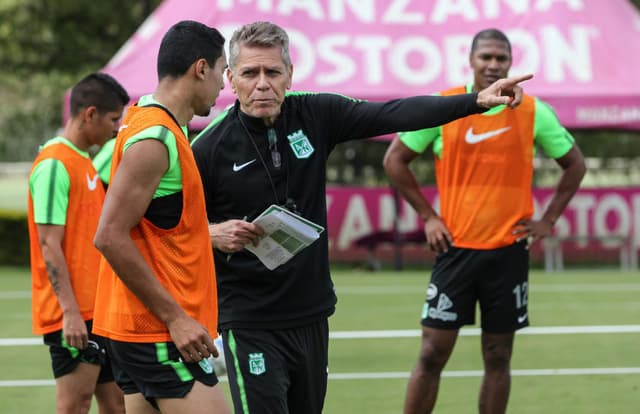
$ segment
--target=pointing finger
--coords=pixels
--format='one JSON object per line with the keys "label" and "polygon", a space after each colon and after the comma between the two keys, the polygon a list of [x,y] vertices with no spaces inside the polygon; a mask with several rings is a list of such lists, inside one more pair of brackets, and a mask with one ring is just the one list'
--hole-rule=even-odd
{"label": "pointing finger", "polygon": [[525,74],[523,75],[518,75],[507,78],[505,80],[508,85],[514,86],[522,82],[533,78],[533,74]]}

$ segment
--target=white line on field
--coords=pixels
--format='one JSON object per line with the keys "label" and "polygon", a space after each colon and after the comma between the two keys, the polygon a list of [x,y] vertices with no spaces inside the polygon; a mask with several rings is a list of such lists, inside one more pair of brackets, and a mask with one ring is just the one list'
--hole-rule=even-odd
{"label": "white line on field", "polygon": [[49,386],[55,386],[55,380],[6,380],[4,381],[0,381],[0,387],[28,387]]}
{"label": "white line on field", "polygon": [[[636,333],[640,332],[640,325],[606,325],[604,326],[569,326],[547,327],[528,327],[518,331],[518,335],[544,335],[567,334],[588,334],[623,333]],[[330,332],[330,339],[366,339],[389,338],[397,338],[418,337],[422,335],[420,329],[413,329],[411,330],[380,330],[358,331],[340,331]],[[0,346],[24,346],[43,345],[43,340],[39,337],[31,338],[0,338]],[[482,331],[478,328],[462,328],[459,334],[461,336],[479,336]]]}
{"label": "white line on field", "polygon": [[[512,376],[573,376],[596,375],[627,375],[640,374],[640,367],[621,367],[619,368],[583,368],[512,370]],[[329,373],[329,380],[353,380],[376,379],[404,379],[409,378],[410,372],[373,372],[369,373]],[[54,380],[6,380],[0,382],[0,388],[7,387],[22,387],[55,386]],[[459,378],[478,377],[483,377],[483,371],[479,370],[467,370],[449,371],[445,370],[442,374],[443,377]],[[226,376],[221,376],[220,381],[227,382]]]}
{"label": "white line on field", "polygon": [[592,284],[556,284],[550,285],[546,284],[540,285],[535,285],[531,286],[531,290],[535,292],[617,292],[640,291],[640,283],[620,284],[613,284],[609,285],[594,283]]}
{"label": "white line on field", "polygon": [[43,337],[36,337],[34,338],[4,338],[0,339],[0,346],[24,346],[43,345]]}
{"label": "white line on field", "polygon": [[[569,292],[621,292],[640,291],[640,283],[626,283],[606,285],[601,283],[593,283],[589,284],[543,284],[539,285],[533,284],[528,288],[533,292],[556,292],[560,293]],[[420,292],[424,292],[428,284],[428,279],[425,279],[424,285],[419,287],[413,286],[337,286],[336,291],[337,295],[350,294],[348,295],[401,294]]]}
{"label": "white line on field", "polygon": [[[562,334],[590,334],[613,333],[636,333],[640,332],[640,325],[615,325],[613,326],[569,326],[547,327],[528,327],[518,331],[517,335],[539,335]],[[330,332],[330,339],[358,339],[391,338],[416,337],[421,336],[421,331],[417,329],[415,330],[386,330],[364,331],[342,331]],[[465,328],[460,330],[459,336],[479,336],[482,331],[478,328]]]}
{"label": "white line on field", "polygon": [[[621,375],[640,374],[640,367],[626,367],[622,368],[580,368],[558,369],[542,369],[520,370],[512,370],[512,376],[548,376],[573,375],[577,376],[586,375]],[[329,374],[329,379],[334,380],[373,379],[409,378],[410,372],[380,372],[376,373],[337,373]],[[458,378],[471,377],[483,377],[483,371],[479,370],[471,370],[449,371],[445,370],[442,374],[443,377],[454,377]]]}
{"label": "white line on field", "polygon": [[29,291],[3,291],[1,292],[0,293],[0,299],[22,299],[31,298],[31,292]]}

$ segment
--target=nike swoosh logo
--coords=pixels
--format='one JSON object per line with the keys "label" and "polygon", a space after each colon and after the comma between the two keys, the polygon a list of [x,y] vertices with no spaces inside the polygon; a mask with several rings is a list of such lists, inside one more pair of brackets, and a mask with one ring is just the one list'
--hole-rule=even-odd
{"label": "nike swoosh logo", "polygon": [[527,314],[525,313],[526,314],[517,317],[518,324],[519,323],[523,323],[527,318]]}
{"label": "nike swoosh logo", "polygon": [[495,136],[507,131],[512,127],[507,127],[487,132],[478,134],[473,134],[473,127],[470,127],[467,131],[465,137],[465,141],[470,144],[475,144]]}
{"label": "nike swoosh logo", "polygon": [[93,179],[92,177],[91,179],[88,173],[86,174],[87,184],[90,191],[94,191],[96,189],[97,185],[98,174],[94,175]]}
{"label": "nike swoosh logo", "polygon": [[252,160],[242,164],[238,165],[234,162],[233,167],[233,171],[236,172],[237,172],[248,166],[256,161],[256,159],[254,159]]}

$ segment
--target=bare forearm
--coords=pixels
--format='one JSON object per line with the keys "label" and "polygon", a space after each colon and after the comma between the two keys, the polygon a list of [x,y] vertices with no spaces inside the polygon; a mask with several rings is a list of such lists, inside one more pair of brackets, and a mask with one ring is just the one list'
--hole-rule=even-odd
{"label": "bare forearm", "polygon": [[553,225],[564,210],[576,192],[584,175],[585,171],[583,166],[577,165],[564,170],[555,192],[550,202],[541,219]]}
{"label": "bare forearm", "polygon": [[64,255],[62,251],[61,247],[51,246],[45,243],[41,247],[47,271],[47,275],[57,299],[63,314],[67,314],[71,312],[75,312],[79,313],[79,308],[72,286]]}
{"label": "bare forearm", "polygon": [[424,221],[436,214],[434,210],[423,194],[415,176],[406,162],[396,160],[394,154],[389,154],[385,157],[384,164],[385,171],[394,186],[413,208]]}
{"label": "bare forearm", "polygon": [[393,180],[395,187],[400,193],[414,209],[420,218],[424,221],[437,214],[431,205],[424,196],[414,176],[412,174],[410,177],[402,176],[402,179]]}

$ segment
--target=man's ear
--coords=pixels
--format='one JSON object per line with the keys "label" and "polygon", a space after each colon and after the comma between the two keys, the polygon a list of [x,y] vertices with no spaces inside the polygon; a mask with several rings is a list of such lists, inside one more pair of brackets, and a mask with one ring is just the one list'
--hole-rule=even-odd
{"label": "man's ear", "polygon": [[293,70],[294,70],[292,63],[289,67],[289,78],[287,83],[287,87],[285,88],[290,89],[292,85]]}
{"label": "man's ear", "polygon": [[89,106],[85,108],[84,108],[82,112],[83,114],[83,119],[85,123],[89,123],[90,122],[96,117],[99,115],[96,106]]}
{"label": "man's ear", "polygon": [[233,74],[231,69],[227,67],[226,72],[227,80],[233,92],[236,93],[236,89],[233,80]]}
{"label": "man's ear", "polygon": [[206,71],[208,67],[208,63],[205,58],[200,58],[202,59],[198,59],[194,64],[194,66],[195,76],[199,79],[203,79],[206,73]]}

